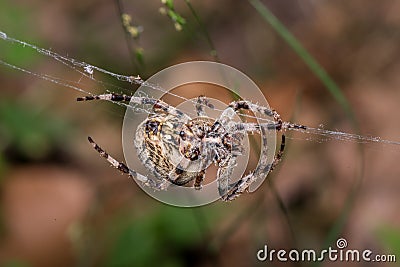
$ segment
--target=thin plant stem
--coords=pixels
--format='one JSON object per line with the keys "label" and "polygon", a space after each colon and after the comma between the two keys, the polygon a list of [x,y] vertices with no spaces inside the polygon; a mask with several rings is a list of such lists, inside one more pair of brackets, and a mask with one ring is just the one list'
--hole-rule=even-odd
{"label": "thin plant stem", "polygon": [[243,211],[239,213],[236,217],[225,229],[222,233],[218,234],[217,238],[215,238],[212,240],[210,245],[212,249],[216,249],[216,250],[222,247],[229,239],[239,227],[240,225],[251,218],[262,205],[264,199],[264,195],[262,194],[258,194],[257,198],[254,199],[249,206],[244,208]]}
{"label": "thin plant stem", "polygon": [[[271,27],[278,33],[295,52],[321,81],[334,98],[340,105],[352,122],[354,128],[359,135],[360,132],[360,128],[353,111],[345,96],[337,85],[329,75],[323,68],[307,51],[301,44],[272,13],[267,7],[258,0],[248,0],[253,7],[257,10],[264,20],[268,22]],[[345,223],[354,204],[357,195],[363,181],[365,160],[363,144],[358,144],[358,148],[360,156],[360,171],[357,178],[352,187],[350,194],[346,200],[342,211],[338,218],[331,229],[326,239],[325,244],[331,244],[339,235],[344,227]]]}
{"label": "thin plant stem", "polygon": [[211,37],[207,29],[207,28],[191,3],[190,0],[185,0],[185,2],[190,10],[195,19],[199,25],[201,30],[203,33],[206,39],[210,49],[210,53],[213,57],[216,62],[220,62],[217,50],[216,49]]}
{"label": "thin plant stem", "polygon": [[353,121],[354,125],[357,125],[353,112],[346,98],[338,86],[320,64],[308,52],[292,33],[280,22],[278,18],[274,16],[270,10],[258,0],[249,0],[250,4],[257,10],[264,20],[266,20],[270,25],[286,42],[321,81],[332,95],[337,102],[341,105],[343,109],[349,117]]}
{"label": "thin plant stem", "polygon": [[120,23],[123,29],[124,34],[127,47],[129,55],[131,59],[130,61],[133,65],[134,69],[134,72],[132,73],[141,74],[141,73],[142,70],[140,64],[138,64],[135,60],[136,56],[132,48],[132,39],[130,35],[127,32],[123,24],[122,23],[122,17],[125,12],[123,11],[125,10],[123,5],[122,0],[114,0],[115,5],[117,9],[117,11],[119,18]]}

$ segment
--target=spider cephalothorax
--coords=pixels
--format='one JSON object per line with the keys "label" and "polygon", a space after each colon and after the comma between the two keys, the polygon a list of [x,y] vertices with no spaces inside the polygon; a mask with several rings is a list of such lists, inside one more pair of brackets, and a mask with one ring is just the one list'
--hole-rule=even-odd
{"label": "spider cephalothorax", "polygon": [[[196,104],[197,118],[191,118],[181,111],[160,100],[144,97],[132,97],[124,95],[106,94],[102,95],[78,98],[78,101],[99,99],[117,101],[128,101],[141,105],[152,105],[153,112],[137,127],[134,143],[140,160],[147,170],[153,174],[154,178],[140,174],[114,159],[89,138],[95,149],[115,167],[151,187],[158,190],[167,189],[170,183],[181,186],[187,185],[194,180],[194,189],[200,189],[207,168],[210,164],[214,164],[218,167],[217,176],[218,190],[222,200],[229,201],[234,199],[246,190],[255,181],[268,173],[281,159],[285,144],[285,137],[282,133],[282,141],[280,149],[273,160],[267,160],[266,153],[267,147],[262,148],[262,155],[255,171],[241,178],[235,182],[231,182],[232,171],[236,165],[236,158],[243,152],[243,139],[246,132],[261,132],[264,139],[266,131],[273,130],[280,131],[291,128],[300,128],[305,126],[283,123],[278,113],[268,108],[256,105],[244,100],[232,102],[222,113],[218,119],[212,119],[206,116],[204,110],[205,106],[212,108],[206,97],[199,97]],[[233,117],[236,112],[244,109],[271,117],[273,122],[262,124],[234,122]],[[267,144],[265,139],[262,144]]]}
{"label": "spider cephalothorax", "polygon": [[183,125],[179,132],[179,145],[181,154],[186,158],[192,161],[198,160],[200,156],[204,156],[203,154],[208,152],[208,148],[210,144],[209,136],[214,121],[204,117],[200,117],[191,120],[187,123]]}

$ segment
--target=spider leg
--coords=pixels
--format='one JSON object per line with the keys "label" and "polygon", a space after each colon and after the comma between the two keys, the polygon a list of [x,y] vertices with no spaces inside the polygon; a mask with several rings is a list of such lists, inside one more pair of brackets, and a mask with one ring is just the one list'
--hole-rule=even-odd
{"label": "spider leg", "polygon": [[94,95],[82,97],[78,97],[77,100],[78,101],[105,100],[107,101],[122,102],[129,102],[134,104],[143,105],[153,105],[153,109],[155,112],[159,112],[171,114],[179,118],[186,119],[190,118],[178,109],[168,104],[161,100],[147,97],[139,97],[131,96],[123,94],[107,93],[109,94]]}
{"label": "spider leg", "polygon": [[298,129],[307,130],[307,126],[306,126],[299,124],[295,124],[288,122],[283,122],[279,114],[273,109],[268,108],[252,103],[249,101],[243,100],[239,100],[241,101],[235,101],[230,103],[229,106],[235,110],[235,112],[241,109],[250,110],[254,112],[266,115],[272,117],[276,123],[275,126],[274,126],[270,124],[269,123],[270,129],[274,129],[270,127],[275,127],[275,129],[279,131],[284,130]]}
{"label": "spider leg", "polygon": [[203,180],[204,180],[205,172],[203,169],[202,171],[200,171],[197,175],[195,179],[194,186],[194,187],[196,190],[200,190],[201,189]]}
{"label": "spider leg", "polygon": [[256,123],[236,122],[231,126],[231,128],[230,129],[235,132],[239,132],[256,133],[261,133],[261,128],[264,128],[268,130],[276,130],[281,126],[275,122],[262,123],[260,124]]}
{"label": "spider leg", "polygon": [[[272,122],[258,124],[256,123],[235,123],[229,127],[231,131],[246,132],[252,132],[261,133],[263,137],[263,150],[260,155],[266,155],[267,149],[267,140],[265,137],[266,131],[273,130],[282,132],[286,130],[294,129],[307,130],[306,126],[287,122],[283,122],[279,115],[275,110],[256,105],[248,101],[237,101],[232,103],[228,106],[233,109],[235,112],[241,109],[251,110],[254,112],[266,115],[272,117],[274,121]],[[281,138],[281,143],[279,151],[276,154],[272,163],[268,163],[265,159],[261,158],[260,163],[254,172],[243,177],[235,183],[229,186],[229,191],[223,195],[221,195],[222,200],[227,201],[233,200],[248,189],[252,183],[274,169],[281,160],[283,155],[286,143],[286,138],[283,132]]]}
{"label": "spider leg", "polygon": [[274,123],[268,123],[267,122],[265,126],[261,126],[261,124],[241,123],[236,123],[232,126],[235,127],[229,130],[235,130],[250,132],[260,132],[261,127],[266,127],[271,130],[278,130],[278,131],[282,130],[283,125],[288,125],[284,124],[280,116],[275,110],[254,104],[249,101],[243,100],[239,101],[235,101],[230,103],[227,109],[225,109],[218,120],[216,120],[212,128],[213,131],[217,131],[221,125],[227,125],[230,120],[232,120],[234,113],[242,109],[246,110],[250,110],[254,112],[266,115],[273,118]]}
{"label": "spider leg", "polygon": [[[286,142],[286,137],[283,131],[289,129],[300,129],[307,130],[306,126],[297,124],[294,124],[285,122],[281,125],[280,125],[276,123],[264,123],[260,124],[252,123],[236,123],[232,128],[233,131],[243,132],[261,133],[262,129],[267,130],[275,130],[279,127],[281,128],[281,132],[282,132],[280,149],[279,150],[275,156],[274,161],[272,162],[270,171],[272,171],[281,160],[285,148]],[[265,143],[266,145],[266,140]]]}
{"label": "spider leg", "polygon": [[195,106],[197,115],[198,116],[200,117],[201,116],[205,117],[206,115],[205,111],[205,107],[210,107],[208,108],[214,109],[214,107],[210,102],[208,98],[204,96],[199,96],[198,98]]}
{"label": "spider leg", "polygon": [[[261,124],[251,123],[236,123],[232,128],[233,131],[243,132],[261,133],[261,129],[270,130],[276,130],[277,126],[278,128],[280,126],[275,123],[265,123]],[[272,164],[270,172],[271,171],[272,171],[282,158],[286,143],[286,137],[284,133],[282,133],[281,137],[281,141],[280,148],[276,155]],[[299,128],[304,129],[305,126],[301,125],[293,124],[288,124],[284,123],[282,129]]]}
{"label": "spider leg", "polygon": [[234,109],[230,107],[228,107],[223,111],[221,115],[214,123],[211,128],[211,131],[217,133],[222,132],[224,131],[224,127],[227,127],[229,122],[233,120],[232,119],[235,113]]}
{"label": "spider leg", "polygon": [[[218,186],[219,194],[222,200],[227,201],[226,197],[229,192],[230,182],[230,178],[234,168],[236,164],[236,155],[232,153],[227,155],[224,149],[219,149],[216,147],[214,151],[215,153],[215,157],[214,162],[218,164],[219,167],[217,173],[217,182]],[[218,135],[221,133],[225,135],[226,131],[225,127],[228,127],[228,124],[231,122],[235,112],[230,106],[224,110],[220,116],[214,123],[211,128],[211,131]]]}
{"label": "spider leg", "polygon": [[274,158],[273,162],[271,164],[270,171],[274,170],[277,165],[281,160],[283,155],[286,143],[286,137],[282,132],[281,138],[281,142],[279,151],[277,153]]}
{"label": "spider leg", "polygon": [[236,165],[236,158],[237,157],[233,156],[226,162],[226,164],[218,169],[217,174],[217,180],[219,195],[220,195],[222,200],[225,201],[229,201],[230,194],[229,194],[231,186],[230,183],[230,178],[232,174],[233,170]]}
{"label": "spider leg", "polygon": [[122,173],[127,174],[132,178],[136,178],[138,180],[142,182],[146,185],[154,189],[159,190],[164,190],[167,188],[168,184],[164,182],[157,182],[151,179],[150,179],[143,175],[131,169],[125,164],[121,162],[118,161],[111,156],[98,145],[94,141],[91,137],[88,137],[88,141],[92,144],[93,148],[103,157],[115,168],[122,172]]}
{"label": "spider leg", "polygon": [[281,124],[282,124],[282,121],[279,114],[273,109],[272,109],[254,104],[249,101],[244,100],[240,100],[238,101],[230,102],[229,107],[233,108],[235,112],[241,109],[250,110],[257,113],[263,114],[267,116],[273,117],[275,121]]}
{"label": "spider leg", "polygon": [[77,101],[82,101],[101,100],[115,101],[118,102],[124,101],[128,102],[131,101],[131,96],[123,94],[119,94],[109,93],[110,94],[92,95],[88,96],[80,97],[77,98]]}
{"label": "spider leg", "polygon": [[307,130],[307,126],[302,125],[298,124],[288,123],[290,122],[282,122],[281,126],[280,124],[275,122],[263,123],[257,124],[259,123],[248,123],[238,122],[231,126],[231,130],[233,131],[242,132],[251,132],[260,133],[260,129],[263,127],[269,130],[276,130],[280,129],[282,131],[294,129]]}
{"label": "spider leg", "polygon": [[[220,132],[256,132],[261,134],[263,143],[260,155],[259,163],[256,169],[251,173],[243,177],[236,182],[230,185],[229,181],[233,168],[235,165],[235,160],[234,156],[231,163],[230,158],[226,166],[219,164],[220,168],[217,175],[219,192],[223,201],[229,201],[233,200],[248,189],[251,184],[257,180],[267,175],[269,171],[273,169],[278,164],[282,157],[285,146],[285,135],[282,133],[282,140],[280,148],[273,160],[270,164],[267,155],[268,150],[267,135],[267,131],[273,130],[280,131],[288,129],[287,124],[284,124],[278,113],[274,110],[253,104],[248,101],[235,101],[230,104],[228,108],[223,111],[219,119],[214,124],[212,127],[212,131],[216,133]],[[241,109],[251,110],[256,113],[260,113],[272,117],[273,121],[271,122],[260,124],[236,122],[232,121],[234,114]],[[281,128],[285,125],[285,129]]]}
{"label": "spider leg", "polygon": [[[268,163],[267,158],[265,157],[261,157],[259,164],[253,173],[251,173],[243,177],[233,184],[229,185],[229,190],[223,195],[220,196],[223,201],[231,201],[235,199],[240,195],[247,190],[252,183],[266,175],[275,168],[277,164],[281,161],[285,147],[286,142],[286,138],[284,134],[282,134],[281,138],[281,143],[280,148],[273,160],[272,163]],[[267,145],[266,132],[268,129],[265,127],[261,127],[260,129],[263,135],[263,144],[264,142],[263,148],[260,155],[266,155],[268,147]]]}
{"label": "spider leg", "polygon": [[198,172],[189,172],[182,169],[184,169],[182,166],[178,165],[178,166],[174,168],[166,179],[173,184],[181,186],[185,185],[194,180],[194,187],[196,190],[200,190],[202,186],[203,185],[201,185],[204,179],[205,174],[205,170],[202,170]]}

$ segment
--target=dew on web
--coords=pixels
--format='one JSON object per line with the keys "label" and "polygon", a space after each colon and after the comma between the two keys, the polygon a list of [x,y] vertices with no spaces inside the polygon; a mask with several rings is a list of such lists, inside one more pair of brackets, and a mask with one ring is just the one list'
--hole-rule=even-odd
{"label": "dew on web", "polygon": [[89,74],[90,77],[93,78],[93,74],[94,72],[92,66],[88,65],[84,67],[84,71],[88,74]]}
{"label": "dew on web", "polygon": [[6,39],[7,37],[7,35],[3,32],[0,31],[0,38],[2,39]]}

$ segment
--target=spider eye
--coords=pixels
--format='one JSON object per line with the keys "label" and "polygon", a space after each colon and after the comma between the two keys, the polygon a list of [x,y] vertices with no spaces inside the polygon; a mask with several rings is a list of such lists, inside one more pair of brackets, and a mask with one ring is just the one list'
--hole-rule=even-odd
{"label": "spider eye", "polygon": [[151,133],[156,134],[158,133],[158,129],[160,124],[158,121],[156,121],[151,120],[146,123],[146,132],[147,134]]}
{"label": "spider eye", "polygon": [[186,135],[184,131],[180,131],[179,136],[183,139],[184,139]]}

